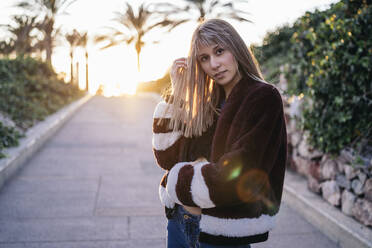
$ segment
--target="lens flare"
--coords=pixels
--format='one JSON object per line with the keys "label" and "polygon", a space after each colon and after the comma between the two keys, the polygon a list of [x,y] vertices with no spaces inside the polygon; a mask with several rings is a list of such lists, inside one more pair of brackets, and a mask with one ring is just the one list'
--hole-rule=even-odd
{"label": "lens flare", "polygon": [[229,176],[228,175],[228,180],[232,180],[238,177],[240,177],[238,176],[242,173],[241,172],[242,167],[240,166],[237,167],[233,169],[232,170]]}
{"label": "lens flare", "polygon": [[269,195],[270,185],[267,174],[263,171],[258,169],[252,169],[243,174],[240,178],[237,184],[237,192],[240,199],[244,202],[254,202],[260,200],[268,201],[267,199],[263,199],[263,197]]}

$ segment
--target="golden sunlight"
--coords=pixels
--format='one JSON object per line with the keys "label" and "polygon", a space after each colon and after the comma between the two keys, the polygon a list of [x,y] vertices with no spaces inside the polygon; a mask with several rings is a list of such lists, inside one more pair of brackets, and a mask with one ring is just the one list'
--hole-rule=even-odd
{"label": "golden sunlight", "polygon": [[[88,61],[89,65],[89,92],[94,95],[100,87],[104,96],[119,96],[123,94],[128,94],[132,95],[136,93],[136,88],[139,82],[148,82],[162,77],[173,58],[169,58],[161,60],[157,59],[162,56],[160,56],[157,45],[153,45],[150,49],[146,49],[146,53],[141,54],[141,70],[139,73],[136,64],[136,54],[134,50],[131,46],[119,46],[113,47],[103,50],[96,48],[89,49],[89,57]],[[53,65],[58,73],[64,74],[66,83],[70,81],[70,60],[68,47],[59,47],[53,57]],[[81,89],[85,89],[86,79],[86,63],[84,49],[76,48],[74,55],[74,72],[75,78],[77,73],[76,63],[78,62],[79,86]]]}
{"label": "golden sunlight", "polygon": [[[89,53],[89,57],[88,61],[89,65],[89,91],[91,94],[95,94],[101,85],[104,96],[108,97],[113,96],[119,96],[123,94],[135,94],[137,85],[140,81],[140,77],[136,67],[135,58],[136,60],[135,54],[125,47],[113,47],[105,50],[91,49]],[[70,82],[70,59],[65,55],[69,53],[66,47],[60,49],[54,58],[54,66],[58,72],[65,72],[66,76],[65,80]],[[86,77],[86,64],[84,51],[80,49],[76,49],[74,56],[74,64],[78,63],[79,78],[78,82],[81,89],[85,89]],[[77,69],[74,65],[74,74],[76,74]]]}
{"label": "golden sunlight", "polygon": [[118,96],[124,94],[135,94],[137,83],[138,85],[139,79],[137,69],[134,62],[135,58],[129,49],[124,48],[117,46],[119,47],[114,47],[104,50],[93,50],[89,59],[90,67],[89,65],[90,88],[90,93],[95,93],[101,84],[103,87],[103,95],[108,97],[111,96]]}

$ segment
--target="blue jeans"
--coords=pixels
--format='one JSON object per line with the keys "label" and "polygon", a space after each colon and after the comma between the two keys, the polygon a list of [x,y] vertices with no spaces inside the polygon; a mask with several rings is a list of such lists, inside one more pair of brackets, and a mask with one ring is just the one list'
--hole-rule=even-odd
{"label": "blue jeans", "polygon": [[167,231],[167,248],[227,248],[231,247],[238,248],[252,248],[248,243],[248,245],[234,246],[219,246],[203,243],[199,243],[198,239],[200,231],[199,224],[201,216],[197,215],[194,215],[185,210],[182,206],[178,206],[175,211],[172,218],[168,220]]}
{"label": "blue jeans", "polygon": [[168,220],[167,233],[167,248],[199,248],[198,239],[200,231],[199,227],[200,215],[194,215],[186,211],[182,206],[178,206],[171,219]]}

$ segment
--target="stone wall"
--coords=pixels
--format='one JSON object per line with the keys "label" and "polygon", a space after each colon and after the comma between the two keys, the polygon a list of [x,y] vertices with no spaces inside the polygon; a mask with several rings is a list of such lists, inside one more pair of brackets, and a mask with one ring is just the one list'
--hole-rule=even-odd
{"label": "stone wall", "polygon": [[366,226],[372,226],[372,158],[363,165],[354,165],[355,158],[351,150],[344,150],[337,157],[322,153],[314,149],[308,145],[307,140],[308,134],[299,130],[296,126],[296,119],[300,116],[299,106],[299,102],[298,98],[290,104],[285,101],[285,110],[286,114],[289,150],[288,159],[288,167],[307,178],[308,188],[322,197],[328,202],[339,209],[345,214],[353,217],[358,221]]}

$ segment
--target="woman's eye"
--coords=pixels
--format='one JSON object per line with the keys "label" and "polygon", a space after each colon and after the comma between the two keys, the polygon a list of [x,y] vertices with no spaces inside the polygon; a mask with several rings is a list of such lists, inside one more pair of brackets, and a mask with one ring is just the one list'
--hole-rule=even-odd
{"label": "woman's eye", "polygon": [[219,55],[223,53],[224,49],[223,48],[219,48],[216,50],[216,54]]}
{"label": "woman's eye", "polygon": [[200,61],[203,62],[207,61],[207,57],[205,56],[204,56],[200,58]]}

